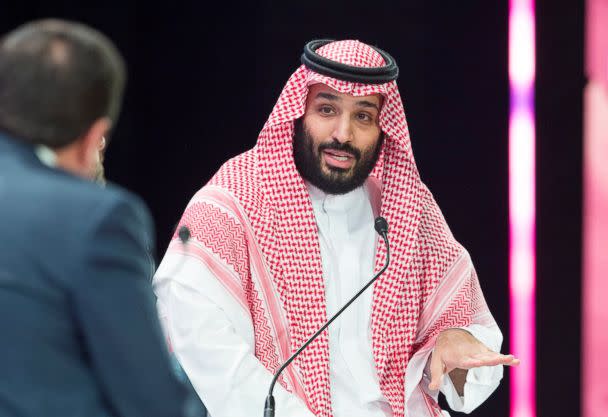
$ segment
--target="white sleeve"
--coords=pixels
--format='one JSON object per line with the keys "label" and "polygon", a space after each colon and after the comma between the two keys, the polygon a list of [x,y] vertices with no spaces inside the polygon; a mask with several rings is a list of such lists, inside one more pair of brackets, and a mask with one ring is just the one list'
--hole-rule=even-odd
{"label": "white sleeve", "polygon": [[[155,291],[158,297],[158,309],[162,324],[173,351],[190,380],[212,417],[246,417],[263,414],[264,402],[273,376],[254,355],[254,334],[250,315],[225,289],[202,262],[193,257],[169,252],[162,261],[154,279]],[[287,392],[278,382],[274,391],[277,413],[282,416],[297,417],[315,417],[297,396]]]}
{"label": "white sleeve", "polygon": [[[458,412],[469,413],[475,409],[487,399],[498,386],[503,376],[503,365],[487,366],[471,369],[467,373],[463,397],[459,396],[449,376],[444,378],[440,390],[444,394],[451,409]],[[462,329],[467,331],[493,351],[499,352],[502,344],[502,334],[497,325],[489,326],[485,326],[478,324],[473,324],[467,327],[462,327]]]}

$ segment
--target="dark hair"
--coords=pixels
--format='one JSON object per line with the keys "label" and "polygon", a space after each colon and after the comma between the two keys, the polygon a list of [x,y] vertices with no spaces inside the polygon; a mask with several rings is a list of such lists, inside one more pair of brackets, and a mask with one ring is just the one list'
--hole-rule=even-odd
{"label": "dark hair", "polygon": [[69,145],[81,137],[98,118],[109,117],[114,123],[119,113],[126,76],[124,61],[117,49],[108,38],[99,32],[82,24],[54,19],[47,19],[27,23],[7,34],[0,40],[0,129],[28,143],[41,144],[56,149]]}

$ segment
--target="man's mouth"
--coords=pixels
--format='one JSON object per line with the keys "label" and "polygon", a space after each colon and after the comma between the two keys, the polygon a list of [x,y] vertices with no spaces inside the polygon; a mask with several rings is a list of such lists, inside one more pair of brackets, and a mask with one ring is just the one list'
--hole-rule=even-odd
{"label": "man's mouth", "polygon": [[355,162],[355,157],[351,153],[344,151],[340,151],[333,149],[324,149],[322,152],[323,158],[326,164],[330,167],[341,169],[350,169]]}

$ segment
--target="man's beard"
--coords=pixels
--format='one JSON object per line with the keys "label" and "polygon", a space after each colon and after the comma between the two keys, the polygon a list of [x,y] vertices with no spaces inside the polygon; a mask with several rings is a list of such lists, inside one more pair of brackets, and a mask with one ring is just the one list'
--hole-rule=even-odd
{"label": "man's beard", "polygon": [[103,186],[105,186],[106,185],[105,170],[102,162],[99,162],[96,167],[96,170],[94,174],[94,181],[99,184]]}
{"label": "man's beard", "polygon": [[[297,119],[294,123],[293,149],[295,165],[304,179],[328,194],[345,194],[362,185],[368,177],[375,166],[378,159],[384,138],[383,132],[381,132],[377,142],[368,148],[360,150],[347,143],[340,143],[336,141],[319,144],[316,150],[313,138],[304,125],[302,119]],[[322,152],[326,149],[332,149],[349,153],[356,159],[353,167],[346,169],[328,166],[329,174],[323,170]]]}
{"label": "man's beard", "polygon": [[96,163],[95,170],[92,174],[92,177],[95,182],[103,186],[107,185],[106,184],[105,171],[104,164],[105,154],[104,150],[100,150],[98,155],[98,159]]}

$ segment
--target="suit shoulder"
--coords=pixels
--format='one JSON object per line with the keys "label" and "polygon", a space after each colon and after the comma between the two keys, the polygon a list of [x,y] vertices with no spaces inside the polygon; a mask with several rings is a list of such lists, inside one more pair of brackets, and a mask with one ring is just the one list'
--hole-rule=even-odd
{"label": "suit shoulder", "polygon": [[104,187],[94,182],[69,175],[60,175],[48,177],[49,181],[55,182],[51,188],[59,192],[57,197],[71,204],[78,204],[79,202],[85,205],[93,204],[99,207],[110,206],[121,203],[146,208],[142,199],[133,193],[115,184],[111,183]]}
{"label": "suit shoulder", "polygon": [[109,185],[101,189],[101,190],[104,195],[103,197],[112,203],[121,203],[130,205],[138,209],[143,211],[148,212],[147,206],[144,201],[140,197],[133,193],[117,185],[113,184],[109,184]]}
{"label": "suit shoulder", "polygon": [[92,203],[97,214],[98,220],[104,219],[108,221],[124,219],[128,221],[136,221],[146,227],[146,229],[151,230],[153,226],[150,212],[144,201],[137,195],[119,186],[113,184],[109,184],[104,188],[98,187],[89,198],[88,204]]}
{"label": "suit shoulder", "polygon": [[133,212],[148,227],[151,223],[149,210],[141,198],[121,187],[113,184],[103,187],[93,182],[61,173],[55,175],[46,175],[37,179],[38,185],[32,185],[39,197],[48,207],[52,207],[54,212],[60,212],[78,223],[78,219],[91,225],[121,208]]}

